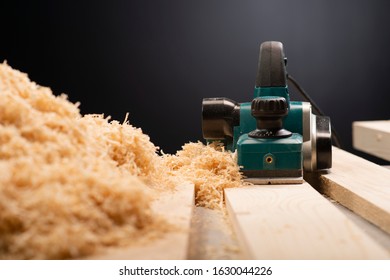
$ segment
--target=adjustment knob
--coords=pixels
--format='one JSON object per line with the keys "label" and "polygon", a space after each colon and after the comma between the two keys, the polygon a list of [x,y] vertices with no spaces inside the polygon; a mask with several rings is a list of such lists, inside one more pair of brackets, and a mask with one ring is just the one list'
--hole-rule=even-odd
{"label": "adjustment knob", "polygon": [[254,98],[251,104],[251,110],[252,116],[256,118],[259,117],[282,117],[288,114],[288,109],[286,100],[282,97],[274,97],[270,98]]}
{"label": "adjustment knob", "polygon": [[283,126],[283,117],[288,114],[288,105],[286,99],[282,97],[261,97],[253,99],[251,106],[251,113],[254,118],[256,118],[257,126],[256,130],[252,131],[248,134],[250,137],[257,138],[283,138],[291,136],[293,134],[291,132],[284,129]]}

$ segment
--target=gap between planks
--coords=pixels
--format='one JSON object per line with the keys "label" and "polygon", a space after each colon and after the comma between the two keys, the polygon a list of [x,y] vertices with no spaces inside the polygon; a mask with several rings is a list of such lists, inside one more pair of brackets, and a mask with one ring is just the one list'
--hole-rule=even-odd
{"label": "gap between planks", "polygon": [[218,209],[209,209],[202,207],[195,207],[192,220],[189,253],[189,259],[194,260],[229,260],[246,259],[247,257],[242,255],[240,247],[229,218],[226,211]]}
{"label": "gap between planks", "polygon": [[382,248],[370,238],[325,198],[305,182],[300,185],[267,185],[225,189],[226,203],[228,211],[245,254],[254,259],[386,259],[390,258],[389,252]]}

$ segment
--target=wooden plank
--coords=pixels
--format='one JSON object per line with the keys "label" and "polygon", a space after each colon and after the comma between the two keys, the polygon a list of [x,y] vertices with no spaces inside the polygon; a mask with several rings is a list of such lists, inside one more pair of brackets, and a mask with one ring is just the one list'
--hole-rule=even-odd
{"label": "wooden plank", "polygon": [[342,213],[307,183],[296,185],[268,185],[237,188],[225,190],[227,210],[232,219],[241,245],[246,253],[254,259],[386,259],[390,258],[389,252],[382,248],[357,227]]}
{"label": "wooden plank", "polygon": [[141,240],[139,244],[132,245],[125,248],[114,249],[110,249],[93,256],[89,259],[126,259],[149,260],[162,260],[166,259],[179,260],[188,258],[188,252],[191,220],[194,207],[194,185],[189,183],[177,187],[176,192],[165,192],[153,203],[152,207],[155,213],[159,213],[164,218],[171,224],[178,228],[148,241]]}
{"label": "wooden plank", "polygon": [[353,123],[353,145],[355,149],[359,150],[378,157],[386,160],[390,161],[390,120],[384,120],[382,121],[362,121]]}
{"label": "wooden plank", "polygon": [[333,148],[333,165],[331,169],[328,173],[317,176],[312,174],[312,176],[306,174],[305,178],[321,192],[373,223],[388,233],[390,233],[390,170],[370,162],[352,154],[337,148]]}
{"label": "wooden plank", "polygon": [[358,227],[366,233],[370,238],[374,240],[383,248],[390,252],[390,235],[372,223],[363,218],[344,206],[332,199],[328,198],[329,201],[338,209],[351,221]]}

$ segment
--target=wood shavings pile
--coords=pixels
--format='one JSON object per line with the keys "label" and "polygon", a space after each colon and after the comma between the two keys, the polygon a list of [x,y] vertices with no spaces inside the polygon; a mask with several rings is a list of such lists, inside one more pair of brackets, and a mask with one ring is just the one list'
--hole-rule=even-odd
{"label": "wood shavings pile", "polygon": [[224,205],[224,195],[223,191],[225,188],[238,187],[244,184],[242,181],[242,175],[240,172],[233,153],[225,151],[221,145],[215,142],[207,146],[199,142],[197,143],[189,143],[183,146],[182,150],[178,151],[175,155],[164,155],[165,164],[170,168],[172,173],[182,178],[195,184],[196,198],[196,205],[213,209],[222,209]]}
{"label": "wood shavings pile", "polygon": [[161,220],[151,209],[151,201],[158,191],[174,189],[175,185],[185,180],[195,182],[198,205],[214,209],[222,208],[223,203],[223,188],[241,185],[241,174],[231,154],[223,152],[218,146],[205,146],[200,143],[188,143],[175,155],[158,156],[157,149],[146,135],[126,122],[110,121],[102,115],[81,115],[77,105],[69,102],[66,95],[54,96],[49,88],[42,87],[30,81],[27,75],[18,71],[3,63],[0,67],[0,259],[53,259],[78,258],[92,254],[98,249],[107,246],[119,246],[135,240],[149,230],[166,230],[166,225],[160,224]]}
{"label": "wood shavings pile", "polygon": [[101,115],[89,115],[82,117],[77,106],[68,101],[65,95],[55,97],[49,88],[41,87],[30,81],[27,76],[5,64],[0,64],[0,258],[53,258],[58,259],[79,257],[92,253],[98,246],[117,245],[153,223],[154,216],[150,209],[151,194],[146,184],[153,185],[164,183],[166,188],[173,184],[163,175],[165,168],[160,163],[160,158],[156,153],[156,147],[150,142],[149,137],[127,123],[110,122]]}

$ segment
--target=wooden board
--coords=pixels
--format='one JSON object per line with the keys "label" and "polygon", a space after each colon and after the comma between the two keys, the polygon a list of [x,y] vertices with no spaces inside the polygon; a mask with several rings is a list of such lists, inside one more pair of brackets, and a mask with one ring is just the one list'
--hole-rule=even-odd
{"label": "wooden board", "polygon": [[340,203],[379,227],[390,234],[390,170],[375,164],[337,148],[333,148],[333,165],[330,171],[326,174],[322,174],[318,176],[306,176],[305,178],[321,192]]}
{"label": "wooden board", "polygon": [[353,122],[353,145],[355,149],[359,150],[378,157],[386,160],[390,161],[390,120],[385,120],[381,121],[369,121]]}
{"label": "wooden board", "polygon": [[225,190],[228,213],[232,217],[234,226],[243,249],[248,256],[255,259],[386,259],[390,258],[389,252],[382,248],[357,227],[342,213],[307,183],[297,185],[268,185],[237,188]]}
{"label": "wooden board", "polygon": [[184,184],[176,188],[178,189],[174,192],[169,192],[165,193],[161,196],[153,203],[152,207],[155,212],[160,214],[172,225],[177,226],[178,230],[174,230],[161,236],[147,242],[118,249],[111,249],[89,258],[91,259],[115,259],[160,260],[168,259],[179,260],[188,258],[188,253],[191,219],[194,207],[194,184]]}

